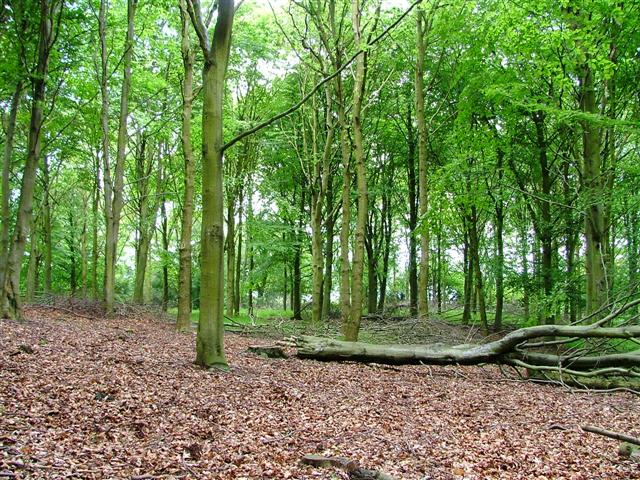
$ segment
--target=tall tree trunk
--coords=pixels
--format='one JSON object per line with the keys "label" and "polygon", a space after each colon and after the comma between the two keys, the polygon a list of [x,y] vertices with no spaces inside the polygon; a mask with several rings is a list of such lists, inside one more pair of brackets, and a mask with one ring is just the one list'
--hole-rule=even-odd
{"label": "tall tree trunk", "polygon": [[[351,151],[351,144],[349,139],[348,128],[342,94],[337,94],[338,98],[338,117],[341,129],[342,176],[343,180],[341,198],[341,207],[342,211],[340,233],[340,304],[341,320],[344,325],[348,321],[351,309],[351,273],[349,254],[349,245],[351,214],[351,167],[350,163]],[[340,75],[337,78],[337,92],[341,92],[341,87]]]}
{"label": "tall tree trunk", "polygon": [[33,303],[34,301],[36,292],[38,288],[38,270],[40,258],[38,250],[38,233],[35,227],[35,221],[32,219],[30,242],[29,260],[27,270],[25,298],[26,303]]}
{"label": "tall tree trunk", "polygon": [[[109,105],[108,82],[109,77],[108,52],[106,33],[107,0],[101,0],[98,20],[99,26],[99,35],[101,47],[101,69],[100,78],[101,100],[101,111],[100,116],[102,135],[101,151],[103,166],[104,209],[105,217],[105,243],[104,248],[105,254],[103,295],[108,312],[113,309],[115,284],[114,275],[114,261],[112,257],[112,250],[110,245],[113,240],[113,191],[114,187],[112,179],[110,155],[109,120]],[[99,178],[99,171],[95,175]],[[97,270],[95,263],[93,267]]]}
{"label": "tall tree trunk", "polygon": [[[312,259],[312,323],[317,324],[322,320],[323,308],[323,273],[324,263],[322,246],[322,227],[323,207],[329,184],[330,170],[330,161],[332,153],[334,130],[331,93],[328,87],[325,91],[326,101],[325,122],[327,127],[322,158],[318,160],[314,154],[314,176],[311,192],[311,223],[312,237],[311,241]],[[314,153],[315,155],[318,124],[315,110],[313,115],[314,137]],[[327,207],[327,217],[331,214]]]}
{"label": "tall tree trunk", "polygon": [[170,256],[169,247],[169,234],[168,221],[165,203],[166,199],[163,194],[160,202],[161,224],[162,247],[163,251],[162,260],[162,285],[163,289],[162,300],[162,311],[166,312],[168,308],[169,298],[169,260]]}
{"label": "tall tree trunk", "polygon": [[0,217],[2,220],[0,228],[0,308],[1,306],[2,291],[5,283],[5,277],[9,249],[10,233],[9,225],[11,220],[10,201],[11,188],[10,181],[12,158],[17,115],[22,95],[23,85],[22,80],[18,80],[12,98],[10,107],[4,146],[3,159],[2,178],[1,187],[2,191]]}
{"label": "tall tree trunk", "polygon": [[[603,192],[603,176],[600,152],[600,138],[599,127],[594,121],[586,120],[582,122],[583,134],[583,186],[586,200],[585,223],[586,252],[587,304],[587,313],[593,313],[608,302],[609,289],[605,262],[609,253],[609,248],[605,220]],[[580,83],[581,89],[581,108],[583,112],[594,115],[598,113],[596,105],[596,96],[592,69],[587,61],[582,67]]]}
{"label": "tall tree trunk", "polygon": [[325,268],[323,277],[322,314],[322,318],[328,318],[331,312],[331,296],[333,284],[334,238],[334,231],[336,218],[333,212],[333,187],[332,176],[330,175],[326,199],[326,209],[327,213],[325,223],[326,238],[324,259],[325,261]]}
{"label": "tall tree trunk", "polygon": [[203,87],[202,150],[203,154],[202,183],[202,226],[200,268],[201,277],[200,288],[204,295],[200,295],[200,315],[196,343],[196,364],[205,367],[226,367],[227,363],[224,352],[224,234],[223,228],[224,218],[223,195],[223,103],[225,79],[229,56],[234,10],[233,0],[219,0],[218,5],[218,12],[212,40],[203,22],[199,3],[194,0],[187,0],[187,8],[204,55],[203,78]]}
{"label": "tall tree trunk", "polygon": [[70,263],[69,274],[69,283],[71,295],[75,296],[77,289],[77,268],[75,228],[76,228],[74,217],[71,211],[69,211],[68,216],[69,228],[66,233],[69,252],[69,259]]}
{"label": "tall tree trunk", "polygon": [[551,299],[553,291],[553,239],[552,228],[553,224],[552,220],[551,205],[548,199],[551,197],[551,172],[547,156],[547,142],[545,136],[544,125],[545,115],[543,111],[539,111],[533,114],[533,119],[536,131],[537,145],[539,159],[541,180],[541,191],[543,199],[539,203],[540,213],[539,220],[536,224],[536,232],[540,240],[542,251],[542,261],[541,268],[542,284],[544,295],[544,304],[541,312],[543,323],[550,324],[555,323],[555,317],[551,309]]}
{"label": "tall tree trunk", "polygon": [[429,235],[426,220],[428,208],[427,163],[427,129],[425,121],[424,86],[425,34],[423,26],[423,12],[418,8],[416,27],[417,57],[415,73],[415,94],[418,137],[418,161],[419,213],[423,223],[420,232],[420,265],[418,283],[418,314],[420,318],[427,318],[429,311],[428,299],[429,279]]}
{"label": "tall tree trunk", "polygon": [[406,118],[408,147],[407,162],[408,193],[409,209],[409,264],[408,268],[409,284],[409,292],[410,314],[414,318],[418,313],[418,298],[417,253],[417,230],[418,208],[416,188],[415,153],[415,140],[413,128],[413,121],[410,106],[407,111],[407,120]]}
{"label": "tall tree trunk", "polygon": [[385,189],[382,195],[382,209],[381,213],[383,237],[382,254],[382,267],[379,278],[379,282],[380,286],[379,290],[378,311],[383,312],[385,304],[387,287],[387,283],[392,236],[392,211],[391,200],[389,192]]}
{"label": "tall tree trunk", "polygon": [[504,202],[502,198],[503,166],[503,152],[500,148],[497,153],[497,176],[499,184],[495,206],[495,237],[496,249],[495,272],[496,307],[493,326],[493,330],[497,332],[502,330],[502,324],[504,297]]}
{"label": "tall tree trunk", "polygon": [[638,292],[638,258],[640,246],[640,216],[636,207],[628,211],[625,219],[626,231],[627,253],[628,277],[629,289]]}
{"label": "tall tree trunk", "polygon": [[236,252],[235,241],[235,195],[231,192],[227,197],[227,229],[226,246],[227,258],[226,295],[226,316],[233,317],[233,308],[235,300],[235,276],[236,260],[235,256]]}
{"label": "tall tree trunk", "polygon": [[[82,219],[81,240],[81,271],[80,275],[81,287],[81,294],[83,300],[87,298],[88,283],[87,281],[88,275],[88,234],[87,236],[88,225],[87,216],[83,215]],[[84,212],[88,212],[88,197],[84,192],[82,198]]]}
{"label": "tall tree trunk", "polygon": [[53,251],[52,232],[52,226],[50,194],[50,172],[48,158],[46,154],[43,158],[43,222],[44,252],[44,291],[45,295],[50,295],[52,291],[52,255]]}
{"label": "tall tree trunk", "polygon": [[[153,230],[157,208],[154,208],[158,203],[156,198],[151,198],[150,185],[153,166],[153,155],[147,147],[147,139],[143,132],[136,156],[135,185],[137,209],[136,214],[138,221],[135,254],[135,273],[133,303],[144,304],[145,283],[147,272],[148,255],[153,234]],[[160,180],[157,178],[158,186]]]}
{"label": "tall tree trunk", "polygon": [[238,208],[238,234],[237,247],[236,262],[235,275],[234,296],[233,311],[235,316],[239,315],[240,311],[240,296],[241,277],[242,259],[243,237],[243,212],[244,206],[243,189],[241,188],[239,193]]}
{"label": "tall tree trunk", "polygon": [[92,279],[91,283],[92,287],[92,299],[97,300],[99,296],[98,281],[98,264],[99,258],[98,235],[98,216],[100,193],[100,163],[98,155],[96,153],[94,166],[95,170],[95,174],[93,187],[92,216],[92,271],[91,273]]}
{"label": "tall tree trunk", "polygon": [[473,288],[473,264],[471,260],[471,248],[469,238],[469,226],[465,219],[464,224],[464,250],[463,254],[464,256],[463,260],[464,270],[464,301],[462,321],[463,325],[468,325],[470,323],[472,306]]}
{"label": "tall tree trunk", "polygon": [[[603,243],[608,246],[604,253],[605,274],[606,286],[608,290],[606,300],[610,298],[614,290],[616,264],[615,259],[615,228],[619,217],[613,215],[613,197],[618,158],[616,144],[615,120],[617,116],[617,100],[616,75],[619,69],[614,67],[611,77],[604,80],[604,88],[605,94],[602,103],[602,111],[612,120],[605,130],[606,134],[604,139],[605,151],[601,167],[602,194],[601,198],[603,214]],[[609,60],[612,64],[617,66],[617,44],[612,40],[609,49]],[[623,3],[619,2],[618,6],[623,9]]]}
{"label": "tall tree trunk", "polygon": [[575,259],[577,247],[577,232],[573,209],[569,207],[573,204],[571,178],[569,173],[570,165],[567,159],[563,164],[563,189],[565,208],[564,222],[565,224],[565,246],[564,244],[566,269],[565,312],[567,322],[573,324],[577,319],[577,301],[578,297],[575,286]]}
{"label": "tall tree trunk", "polygon": [[178,302],[178,308],[176,326],[176,330],[187,330],[191,324],[191,286],[192,252],[191,242],[193,222],[193,207],[195,166],[191,141],[191,120],[192,112],[194,52],[191,47],[189,34],[190,28],[188,14],[185,0],[180,0],[181,22],[181,50],[184,73],[182,88],[182,128],[181,137],[184,162],[183,166],[184,188],[181,217],[181,226],[179,246]]}
{"label": "tall tree trunk", "polygon": [[287,261],[285,260],[283,267],[283,294],[282,298],[283,302],[283,310],[285,311],[287,310],[288,292],[288,276]]}
{"label": "tall tree trunk", "polygon": [[529,243],[527,232],[527,227],[523,225],[520,235],[520,250],[522,274],[521,273],[522,283],[524,319],[527,324],[529,322],[530,314],[530,289],[531,283],[529,277],[529,262],[528,258],[529,250]]}
{"label": "tall tree trunk", "polygon": [[255,265],[254,260],[253,239],[252,230],[254,221],[253,210],[253,185],[251,180],[248,187],[247,218],[246,226],[247,234],[247,238],[246,242],[247,246],[248,268],[247,276],[248,280],[247,297],[247,305],[248,315],[252,316],[254,313],[253,294],[254,280],[254,269]]}
{"label": "tall tree trunk", "polygon": [[62,8],[62,3],[56,0],[40,0],[39,36],[36,68],[31,80],[32,92],[32,101],[27,153],[22,179],[22,183],[13,240],[7,261],[4,290],[2,297],[2,316],[6,318],[22,318],[22,308],[20,294],[20,277],[22,260],[31,224],[33,200],[37,169],[41,151],[41,140],[40,135],[43,122],[43,111],[50,52],[57,35],[58,17]]}
{"label": "tall tree trunk", "polygon": [[[365,86],[366,66],[367,57],[366,52],[361,52],[356,59],[353,93],[352,125],[354,146],[353,151],[356,171],[357,191],[357,217],[355,233],[355,240],[353,257],[351,293],[351,309],[348,321],[344,326],[344,335],[346,341],[357,341],[359,332],[362,313],[363,286],[362,281],[364,266],[364,247],[368,208],[368,198],[365,156],[362,129],[362,104]],[[360,0],[352,0],[352,23],[355,45],[360,47],[362,42],[360,25],[361,19]]]}
{"label": "tall tree trunk", "polygon": [[475,205],[471,207],[471,213],[469,218],[470,226],[470,248],[471,246],[470,258],[475,276],[475,285],[479,312],[480,314],[481,326],[484,332],[488,333],[488,325],[483,284],[483,279],[480,264],[480,249],[478,233],[478,216],[476,207]]}
{"label": "tall tree trunk", "polygon": [[306,203],[306,186],[303,182],[301,190],[298,221],[295,229],[294,238],[294,256],[293,261],[291,306],[293,311],[293,320],[302,320],[302,289],[301,266],[303,227],[304,207]]}
{"label": "tall tree trunk", "polygon": [[367,238],[365,238],[365,248],[367,256],[367,310],[368,314],[373,314],[377,312],[378,287],[377,280],[378,280],[376,252],[374,250],[375,234],[368,225],[367,232]]}
{"label": "tall tree trunk", "polygon": [[437,309],[439,316],[442,312],[443,300],[443,295],[442,288],[443,284],[442,273],[443,258],[442,237],[442,222],[441,218],[438,218],[437,230],[436,247],[437,264],[436,275],[436,287]]}
{"label": "tall tree trunk", "polygon": [[[107,87],[108,77],[106,51],[106,39],[103,39],[102,79],[103,97],[103,157],[106,162],[105,167],[105,192],[110,191],[105,197],[105,203],[110,205],[105,208],[106,216],[105,267],[105,309],[108,314],[113,313],[115,302],[115,281],[118,243],[121,214],[123,205],[124,175],[125,158],[128,136],[127,127],[129,111],[129,93],[131,85],[132,65],[134,38],[134,19],[138,0],[127,0],[127,28],[124,46],[123,65],[124,72],[121,93],[116,160],[113,179],[108,162],[108,125],[105,129],[105,123],[108,123],[108,104],[104,98],[108,96]],[[106,28],[106,23],[100,22],[100,29]],[[101,14],[104,7],[101,1]]]}

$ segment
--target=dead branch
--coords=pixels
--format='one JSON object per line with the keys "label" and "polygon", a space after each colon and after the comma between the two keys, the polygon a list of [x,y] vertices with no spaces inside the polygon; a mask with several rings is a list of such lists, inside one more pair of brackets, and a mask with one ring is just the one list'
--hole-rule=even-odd
{"label": "dead branch", "polygon": [[593,433],[607,437],[617,440],[635,445],[640,445],[640,439],[621,433],[607,430],[593,426],[587,425],[581,427],[583,431]]}

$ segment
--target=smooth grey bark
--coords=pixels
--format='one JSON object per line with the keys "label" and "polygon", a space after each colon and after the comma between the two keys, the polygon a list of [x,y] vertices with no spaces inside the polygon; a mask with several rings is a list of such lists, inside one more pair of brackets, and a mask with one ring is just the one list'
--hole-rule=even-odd
{"label": "smooth grey bark", "polygon": [[296,338],[297,357],[325,361],[350,361],[396,365],[477,365],[485,363],[512,364],[517,360],[536,366],[551,366],[576,370],[613,367],[640,367],[640,354],[633,352],[625,354],[604,354],[600,356],[588,356],[580,357],[516,351],[516,345],[531,339],[549,337],[604,338],[616,338],[627,339],[640,337],[640,327],[614,328],[601,328],[549,325],[542,325],[513,331],[498,341],[478,345],[465,344],[452,346],[420,345],[369,344],[360,342],[348,342],[324,338],[304,336]]}
{"label": "smooth grey bark", "polygon": [[206,368],[217,367],[225,368],[227,364],[224,351],[224,251],[223,166],[223,106],[225,79],[231,43],[231,36],[235,8],[233,0],[220,0],[212,39],[204,23],[199,0],[187,0],[187,9],[198,38],[201,49],[204,56],[203,78],[202,159],[203,164],[202,185],[202,215],[200,272],[201,276],[200,315],[196,343],[196,364]]}

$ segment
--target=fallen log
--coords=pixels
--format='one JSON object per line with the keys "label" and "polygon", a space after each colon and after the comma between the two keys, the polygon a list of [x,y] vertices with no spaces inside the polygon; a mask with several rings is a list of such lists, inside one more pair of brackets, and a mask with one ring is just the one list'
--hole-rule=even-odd
{"label": "fallen log", "polygon": [[386,344],[378,345],[359,342],[348,342],[318,337],[304,336],[295,338],[298,357],[327,361],[353,361],[394,365],[426,364],[437,365],[475,365],[485,363],[514,364],[516,360],[533,365],[543,365],[576,370],[586,370],[594,368],[617,367],[631,368],[640,366],[640,350],[632,352],[597,356],[582,356],[556,355],[526,351],[517,347],[533,339],[545,337],[604,338],[628,339],[640,337],[640,326],[611,327],[557,325],[543,325],[516,330],[509,333],[499,340],[480,345],[466,344],[450,346],[442,345],[406,345]]}

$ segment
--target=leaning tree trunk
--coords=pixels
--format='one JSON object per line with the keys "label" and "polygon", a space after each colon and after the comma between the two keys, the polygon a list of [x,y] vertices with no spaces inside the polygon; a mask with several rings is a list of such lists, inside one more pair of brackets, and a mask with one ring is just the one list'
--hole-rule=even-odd
{"label": "leaning tree trunk", "polygon": [[23,175],[13,241],[7,260],[4,289],[1,296],[2,316],[10,318],[22,318],[22,305],[20,295],[20,274],[26,242],[29,236],[32,215],[34,191],[38,164],[41,152],[41,141],[40,134],[44,119],[43,114],[47,76],[51,49],[57,36],[58,16],[62,7],[62,3],[57,1],[41,0],[40,5],[40,19],[38,48],[36,69],[32,79],[32,101],[27,153]]}
{"label": "leaning tree trunk", "polygon": [[17,114],[22,95],[23,83],[21,79],[16,85],[10,107],[7,129],[5,137],[5,142],[3,158],[2,179],[2,190],[0,218],[2,219],[2,224],[0,227],[0,297],[2,297],[1,292],[5,281],[5,277],[9,244],[10,231],[9,227],[11,215],[10,206],[10,182],[11,166]]}

